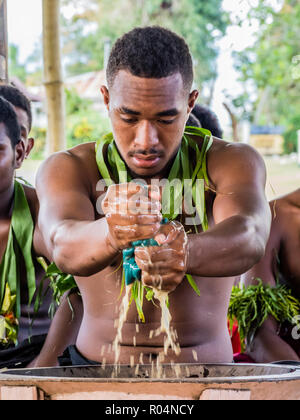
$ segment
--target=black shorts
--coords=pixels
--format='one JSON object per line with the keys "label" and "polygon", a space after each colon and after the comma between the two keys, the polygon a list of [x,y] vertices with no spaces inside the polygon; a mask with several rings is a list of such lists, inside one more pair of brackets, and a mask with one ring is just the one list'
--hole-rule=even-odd
{"label": "black shorts", "polygon": [[101,364],[101,363],[89,360],[84,357],[78,350],[75,345],[71,345],[64,351],[63,355],[58,358],[60,367],[61,366],[80,366],[93,365],[97,365]]}
{"label": "black shorts", "polygon": [[38,356],[45,342],[47,335],[45,334],[43,335],[33,336],[27,339],[21,343],[17,346],[12,346],[8,348],[4,348],[0,346],[0,369],[6,368],[10,369],[19,368],[24,368]]}

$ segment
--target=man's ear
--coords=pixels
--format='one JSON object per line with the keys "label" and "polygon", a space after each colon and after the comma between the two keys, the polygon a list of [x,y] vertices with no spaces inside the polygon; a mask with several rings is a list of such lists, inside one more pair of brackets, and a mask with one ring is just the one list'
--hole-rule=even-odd
{"label": "man's ear", "polygon": [[190,93],[188,101],[188,114],[190,114],[194,107],[199,95],[199,91],[197,90],[195,90]]}
{"label": "man's ear", "polygon": [[15,159],[14,163],[15,169],[19,169],[22,165],[23,162],[25,158],[25,146],[23,141],[19,141],[15,148]]}
{"label": "man's ear", "polygon": [[25,159],[27,159],[31,151],[34,146],[34,142],[35,142],[33,138],[29,138],[27,141],[27,146],[25,148]]}
{"label": "man's ear", "polygon": [[102,94],[104,103],[108,111],[109,111],[109,92],[106,86],[104,85],[102,85],[100,89],[100,90]]}

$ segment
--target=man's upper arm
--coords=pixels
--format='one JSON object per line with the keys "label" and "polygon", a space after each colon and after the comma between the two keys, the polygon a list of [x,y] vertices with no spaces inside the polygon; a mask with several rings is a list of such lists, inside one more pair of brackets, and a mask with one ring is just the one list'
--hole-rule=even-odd
{"label": "man's upper arm", "polygon": [[241,216],[251,218],[255,221],[256,226],[260,229],[266,239],[269,235],[270,221],[271,219],[269,206],[265,195],[266,173],[265,165],[262,158],[252,147],[242,144],[228,144],[218,155],[212,158],[211,166],[213,170],[211,177],[217,191],[213,212],[215,223],[219,223],[233,216]]}
{"label": "man's upper arm", "polygon": [[67,220],[95,220],[94,208],[89,197],[89,191],[82,173],[80,163],[76,157],[66,152],[61,152],[52,156],[45,161],[38,172],[36,182],[36,188],[40,204],[39,217],[39,225],[43,233],[47,245],[50,245],[51,234],[56,227]]}

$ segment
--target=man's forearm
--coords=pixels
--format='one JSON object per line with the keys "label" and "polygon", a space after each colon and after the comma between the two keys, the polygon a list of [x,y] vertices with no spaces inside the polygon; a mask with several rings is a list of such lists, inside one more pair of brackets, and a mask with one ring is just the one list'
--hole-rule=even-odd
{"label": "man's forearm", "polygon": [[44,345],[39,355],[28,367],[43,367],[58,366],[58,357],[62,355],[64,351],[67,347],[76,343],[77,336],[81,325],[83,314],[83,305],[81,297],[76,293],[71,294],[70,296],[66,293],[63,298],[61,303],[57,310],[51,325]]}
{"label": "man's forearm", "polygon": [[52,232],[50,236],[51,240],[51,246],[53,259],[57,266],[63,271],[70,274],[83,277],[93,275],[107,267],[118,256],[118,252],[110,244],[107,239],[107,231],[108,229],[105,218],[97,221],[77,221],[67,220],[58,225]]}
{"label": "man's forearm", "polygon": [[259,232],[259,229],[250,219],[239,216],[234,216],[218,224],[205,233],[188,235],[188,254],[187,273],[203,277],[227,277],[240,275],[248,270],[260,260],[264,254],[266,242],[266,232]]}
{"label": "man's forearm", "polygon": [[300,358],[290,345],[286,343],[283,339],[274,332],[264,328],[259,330],[256,336],[252,345],[251,344],[251,349],[247,347],[247,354],[257,363],[270,363],[275,361],[290,360],[296,361],[300,361]]}

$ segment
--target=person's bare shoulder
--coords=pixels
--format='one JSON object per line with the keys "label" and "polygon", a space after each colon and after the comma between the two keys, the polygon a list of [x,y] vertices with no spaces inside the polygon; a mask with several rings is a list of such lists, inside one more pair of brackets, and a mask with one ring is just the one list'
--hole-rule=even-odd
{"label": "person's bare shoulder", "polygon": [[272,229],[276,231],[279,236],[283,239],[290,236],[290,234],[296,231],[300,231],[300,189],[292,192],[271,201],[270,205],[272,213]]}
{"label": "person's bare shoulder", "polygon": [[89,191],[93,188],[93,184],[99,179],[99,173],[96,162],[95,155],[95,143],[93,142],[81,144],[65,151],[58,152],[51,155],[43,162],[39,169],[36,180],[38,193],[44,182],[49,180],[49,176],[55,173],[55,179],[57,176],[64,177],[69,177],[81,181]]}
{"label": "person's bare shoulder", "polygon": [[207,160],[207,167],[208,175],[213,185],[217,186],[220,181],[227,177],[229,181],[234,183],[239,182],[243,183],[246,179],[250,179],[265,183],[266,179],[266,169],[264,161],[262,157],[252,146],[242,143],[233,143],[213,137],[213,143],[208,153]]}

